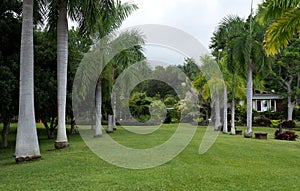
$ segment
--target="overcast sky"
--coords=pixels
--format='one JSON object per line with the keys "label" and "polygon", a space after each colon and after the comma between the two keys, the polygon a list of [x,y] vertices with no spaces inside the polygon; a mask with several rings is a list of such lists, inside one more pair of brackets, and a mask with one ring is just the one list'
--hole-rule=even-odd
{"label": "overcast sky", "polygon": [[[196,38],[208,49],[208,48],[212,34],[223,17],[230,15],[237,15],[243,18],[247,18],[250,13],[251,5],[251,0],[132,0],[122,0],[125,1],[131,1],[138,5],[139,9],[136,11],[125,20],[123,27],[132,26],[142,24],[163,24],[178,28],[190,34]],[[262,0],[253,0],[253,10],[256,11],[257,5]]]}

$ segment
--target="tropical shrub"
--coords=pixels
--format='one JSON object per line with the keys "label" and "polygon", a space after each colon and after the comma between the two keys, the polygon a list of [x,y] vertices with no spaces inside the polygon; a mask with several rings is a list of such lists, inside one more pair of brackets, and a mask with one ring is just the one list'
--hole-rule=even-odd
{"label": "tropical shrub", "polygon": [[247,115],[246,106],[247,105],[239,105],[237,106],[236,107],[235,112],[235,116],[237,124],[238,125],[242,125],[246,124]]}
{"label": "tropical shrub", "polygon": [[291,131],[285,131],[281,133],[280,134],[279,130],[276,130],[274,134],[275,135],[275,139],[284,140],[295,141],[298,137],[298,135]]}
{"label": "tropical shrub", "polygon": [[269,127],[271,123],[271,120],[267,118],[261,117],[257,117],[259,118],[254,119],[253,124],[254,126],[258,126]]}
{"label": "tropical shrub", "polygon": [[278,128],[280,123],[280,120],[271,120],[270,119],[271,123],[270,127],[274,128]]}
{"label": "tropical shrub", "polygon": [[286,120],[282,122],[282,128],[288,128],[286,129],[295,128],[296,127],[296,123],[294,121],[290,120]]}

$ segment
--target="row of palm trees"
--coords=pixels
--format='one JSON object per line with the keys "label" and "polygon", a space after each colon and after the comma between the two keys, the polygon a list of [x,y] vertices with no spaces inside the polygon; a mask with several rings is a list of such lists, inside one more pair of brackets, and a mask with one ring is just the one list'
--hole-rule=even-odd
{"label": "row of palm trees", "polygon": [[[232,75],[232,90],[235,89],[235,78],[239,72],[239,68],[247,72],[247,127],[246,136],[252,135],[252,105],[253,71],[261,71],[269,59],[266,55],[270,55],[278,53],[282,47],[287,46],[291,38],[296,34],[300,35],[300,21],[299,0],[291,0],[287,1],[275,0],[265,0],[259,7],[259,11],[256,16],[250,15],[246,23],[237,17],[229,17],[223,20],[214,34],[211,47],[216,52],[221,49],[222,55],[226,61],[226,66]],[[97,1],[93,0],[82,1],[78,0],[71,1],[65,0],[44,0],[38,1],[42,11],[47,11],[48,22],[50,27],[55,27],[57,31],[57,48],[58,114],[58,129],[57,138],[55,144],[55,148],[62,148],[68,146],[68,141],[66,133],[65,116],[68,55],[68,16],[73,20],[78,22],[81,30],[84,33],[96,34],[100,38],[108,34],[120,26],[122,22],[132,11],[136,9],[135,5],[129,3],[121,9],[122,5],[120,1],[106,0]],[[41,157],[38,141],[35,121],[33,88],[34,90],[33,71],[33,14],[34,0],[23,0],[23,18],[21,39],[20,70],[19,114],[15,156],[17,161],[28,160]],[[265,29],[261,23],[266,23],[267,29]],[[235,96],[235,90],[232,95],[233,101]]]}
{"label": "row of palm trees", "polygon": [[[245,137],[252,137],[252,103],[253,81],[253,72],[261,74],[256,76],[264,76],[264,74],[273,60],[271,56],[280,52],[288,44],[295,34],[300,34],[300,19],[299,15],[300,11],[300,1],[298,0],[285,1],[275,0],[265,0],[259,7],[257,15],[253,16],[251,7],[251,13],[246,21],[237,16],[227,16],[222,20],[213,35],[210,47],[213,49],[213,55],[222,61],[224,71],[228,73],[227,77],[231,78],[231,82],[229,86],[232,93],[231,97],[232,105],[232,115],[231,120],[232,132],[234,135],[234,106],[237,88],[236,84],[242,80],[236,80],[236,78],[242,77],[247,80],[246,93],[247,91],[247,128],[245,133]],[[222,59],[219,58],[221,55]]]}
{"label": "row of palm trees", "polygon": [[68,142],[65,123],[66,107],[67,74],[68,62],[68,17],[79,23],[80,31],[94,37],[100,38],[120,27],[124,19],[128,17],[137,7],[134,3],[122,3],[118,0],[90,0],[86,1],[50,0],[37,1],[29,0],[23,0],[23,16],[21,40],[20,67],[20,81],[19,104],[19,114],[16,143],[15,157],[17,162],[41,157],[36,129],[34,107],[34,90],[33,67],[34,63],[33,54],[33,20],[34,8],[39,7],[39,11],[35,10],[35,12],[39,12],[47,16],[48,24],[49,28],[56,29],[57,33],[57,80],[58,84],[57,89],[58,113],[58,125],[57,138],[55,142],[55,148],[63,148],[68,146]]}

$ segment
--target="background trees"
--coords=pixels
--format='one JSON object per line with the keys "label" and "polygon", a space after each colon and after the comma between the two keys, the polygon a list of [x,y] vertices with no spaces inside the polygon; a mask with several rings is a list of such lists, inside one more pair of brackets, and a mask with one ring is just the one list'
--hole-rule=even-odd
{"label": "background trees", "polygon": [[0,43],[1,41],[0,50],[0,90],[2,97],[0,100],[0,117],[3,124],[2,135],[2,147],[8,147],[7,138],[7,134],[9,133],[10,125],[11,118],[18,114],[18,102],[14,100],[18,100],[18,92],[19,84],[18,80],[19,78],[20,48],[21,20],[21,15],[22,3],[18,1],[3,1],[0,7]]}
{"label": "background trees", "polygon": [[287,98],[287,104],[288,108],[287,119],[292,121],[293,112],[294,108],[299,104],[300,89],[300,41],[297,37],[291,40],[290,44],[281,51],[276,57],[276,62],[272,66],[272,70],[270,78],[271,80],[275,80],[277,82],[277,86],[272,87],[275,91]]}

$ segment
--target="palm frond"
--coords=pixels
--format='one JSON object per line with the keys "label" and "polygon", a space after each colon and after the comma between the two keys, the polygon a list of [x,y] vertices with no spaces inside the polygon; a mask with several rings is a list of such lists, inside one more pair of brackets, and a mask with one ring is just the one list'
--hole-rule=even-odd
{"label": "palm frond", "polygon": [[279,18],[283,16],[285,13],[287,11],[298,6],[299,6],[300,2],[299,0],[267,0],[258,6],[257,19],[258,20],[260,24],[265,24],[269,21],[274,21]]}
{"label": "palm frond", "polygon": [[278,53],[284,47],[286,47],[292,38],[296,33],[300,33],[300,8],[296,8],[289,11],[281,18],[277,20],[277,21],[270,25],[266,32],[266,34],[264,42],[267,54],[270,55],[274,55]]}

